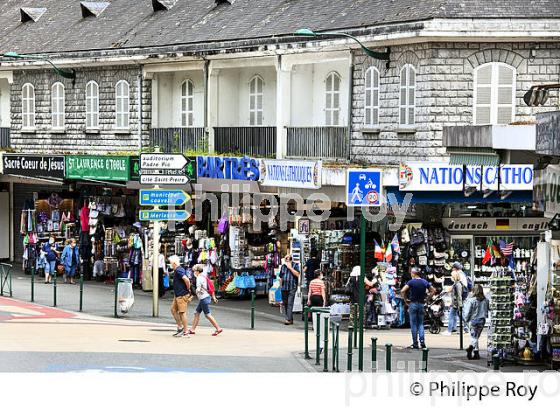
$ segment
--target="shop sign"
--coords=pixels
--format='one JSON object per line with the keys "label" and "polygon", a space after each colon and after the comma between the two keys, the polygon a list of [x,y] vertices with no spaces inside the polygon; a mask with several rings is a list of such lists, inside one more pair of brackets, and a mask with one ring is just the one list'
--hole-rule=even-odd
{"label": "shop sign", "polygon": [[347,206],[381,206],[382,171],[377,169],[348,169],[347,172],[346,197],[346,202]]}
{"label": "shop sign", "polygon": [[410,162],[412,163],[401,163],[399,171],[399,190],[404,191],[462,191],[466,188],[473,187],[477,190],[507,191],[516,190],[533,190],[533,165],[506,165],[485,167],[477,166],[452,165],[445,163]]}
{"label": "shop sign", "polygon": [[139,221],[184,221],[188,219],[189,215],[186,210],[143,210],[139,211]]}
{"label": "shop sign", "polygon": [[188,194],[182,190],[164,190],[154,189],[152,190],[140,190],[139,202],[141,206],[183,206],[191,198]]}
{"label": "shop sign", "polygon": [[550,165],[544,170],[538,171],[537,180],[534,192],[534,200],[539,210],[544,211],[546,217],[553,218],[556,214],[560,214],[560,165]]}
{"label": "shop sign", "polygon": [[1,159],[2,159],[1,168],[2,173],[12,175],[28,177],[64,179],[65,173],[65,165],[64,156],[35,155],[13,154],[3,153]]}
{"label": "shop sign", "polygon": [[319,189],[321,186],[322,161],[292,161],[276,160],[260,159],[260,177],[259,182],[264,186],[312,189]]}
{"label": "shop sign", "polygon": [[442,218],[443,227],[453,233],[457,233],[493,231],[531,232],[541,232],[548,229],[548,218]]}
{"label": "shop sign", "polygon": [[130,176],[130,157],[126,156],[66,156],[66,179],[88,180],[111,181],[128,181]]}
{"label": "shop sign", "polygon": [[258,181],[260,176],[259,167],[259,160],[254,158],[244,157],[240,158],[234,157],[204,156],[197,156],[197,174],[199,178],[207,178],[233,180],[252,181]]}

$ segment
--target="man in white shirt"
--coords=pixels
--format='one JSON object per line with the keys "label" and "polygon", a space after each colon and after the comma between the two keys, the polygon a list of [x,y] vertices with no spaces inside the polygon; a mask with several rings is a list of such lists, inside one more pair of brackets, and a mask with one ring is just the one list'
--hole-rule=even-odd
{"label": "man in white shirt", "polygon": [[204,269],[203,265],[195,265],[193,268],[193,272],[196,278],[196,292],[199,302],[195,312],[192,327],[188,332],[189,334],[194,335],[200,319],[200,314],[204,311],[205,316],[214,327],[215,329],[211,336],[216,336],[223,332],[215,319],[211,314],[210,309],[211,302],[218,303],[214,292],[209,287],[209,279]]}

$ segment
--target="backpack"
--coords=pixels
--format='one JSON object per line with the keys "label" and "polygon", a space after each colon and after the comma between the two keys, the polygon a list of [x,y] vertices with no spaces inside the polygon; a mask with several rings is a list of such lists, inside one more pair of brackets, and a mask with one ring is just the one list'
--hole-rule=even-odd
{"label": "backpack", "polygon": [[207,287],[207,291],[211,296],[215,294],[215,288],[214,283],[207,275],[206,277]]}
{"label": "backpack", "polygon": [[473,282],[471,277],[466,275],[467,284],[466,289],[464,286],[463,289],[462,294],[462,298],[465,299],[468,297],[469,292],[471,292],[473,288]]}

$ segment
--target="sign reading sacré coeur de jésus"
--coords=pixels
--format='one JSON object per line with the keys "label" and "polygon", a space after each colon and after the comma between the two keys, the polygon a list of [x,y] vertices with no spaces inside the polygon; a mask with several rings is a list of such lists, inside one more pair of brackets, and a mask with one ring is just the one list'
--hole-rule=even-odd
{"label": "sign reading sacr\u00e9 coeur de j\u00e9sus", "polygon": [[126,156],[66,156],[66,179],[84,179],[112,181],[128,181],[130,177],[130,157]]}

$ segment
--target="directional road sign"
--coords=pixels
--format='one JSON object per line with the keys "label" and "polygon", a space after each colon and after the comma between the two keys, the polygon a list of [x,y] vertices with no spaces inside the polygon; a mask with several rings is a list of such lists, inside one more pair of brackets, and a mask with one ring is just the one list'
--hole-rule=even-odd
{"label": "directional road sign", "polygon": [[140,190],[140,205],[145,206],[181,206],[185,204],[191,198],[188,194],[182,190],[157,190]]}
{"label": "directional road sign", "polygon": [[170,169],[181,170],[187,165],[188,159],[184,155],[180,154],[150,153],[152,154],[141,154],[140,159],[140,168],[143,170],[151,169],[156,170]]}
{"label": "directional road sign", "polygon": [[190,216],[186,210],[141,210],[139,213],[139,217],[141,221],[183,221],[185,220]]}
{"label": "directional road sign", "polygon": [[185,175],[154,175],[140,175],[140,183],[144,185],[183,185],[189,183],[189,178]]}
{"label": "directional road sign", "polygon": [[347,206],[381,206],[381,201],[382,175],[382,171],[378,169],[348,169],[347,172],[346,197],[346,202]]}

